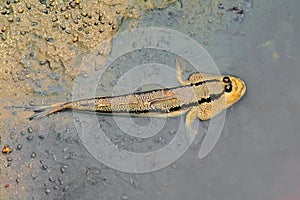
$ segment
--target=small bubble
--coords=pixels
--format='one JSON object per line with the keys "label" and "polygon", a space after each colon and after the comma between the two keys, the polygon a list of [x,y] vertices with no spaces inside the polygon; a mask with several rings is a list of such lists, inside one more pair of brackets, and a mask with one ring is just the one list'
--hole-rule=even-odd
{"label": "small bubble", "polygon": [[104,32],[104,28],[102,26],[99,30],[100,33],[103,33]]}
{"label": "small bubble", "polygon": [[38,24],[38,22],[32,22],[31,25],[33,26],[37,26]]}
{"label": "small bubble", "polygon": [[29,136],[27,136],[27,140],[30,141],[34,140],[33,139],[33,136],[31,135]]}
{"label": "small bubble", "polygon": [[40,63],[40,65],[44,65],[48,62],[46,61],[40,61],[39,65]]}
{"label": "small bubble", "polygon": [[21,150],[22,148],[22,144],[18,144],[17,146],[17,150]]}
{"label": "small bubble", "polygon": [[24,11],[24,9],[20,7],[20,9],[19,7],[17,11],[19,12],[17,13],[23,13]]}
{"label": "small bubble", "polygon": [[47,195],[51,192],[49,189],[46,189],[45,192]]}
{"label": "small bubble", "polygon": [[32,151],[31,158],[35,158],[36,156],[36,154],[37,153],[33,152]]}
{"label": "small bubble", "polygon": [[63,179],[62,178],[58,178],[59,184],[62,185],[63,185]]}
{"label": "small bubble", "polygon": [[55,40],[52,38],[47,37],[45,38],[46,42],[53,42]]}
{"label": "small bubble", "polygon": [[42,12],[46,14],[48,14],[48,9],[43,9]]}
{"label": "small bubble", "polygon": [[117,26],[116,25],[112,25],[112,30],[118,29],[117,28]]}
{"label": "small bubble", "polygon": [[34,132],[33,131],[32,127],[28,127],[28,132],[30,133]]}
{"label": "small bubble", "polygon": [[70,15],[68,14],[66,14],[64,15],[65,19],[69,19]]}
{"label": "small bubble", "polygon": [[63,24],[60,24],[60,28],[63,30],[67,29],[65,28],[67,27]]}

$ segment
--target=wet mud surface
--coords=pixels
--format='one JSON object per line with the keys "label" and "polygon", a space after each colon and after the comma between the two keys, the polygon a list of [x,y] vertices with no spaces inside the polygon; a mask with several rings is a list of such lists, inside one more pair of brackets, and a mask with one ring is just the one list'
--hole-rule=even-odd
{"label": "wet mud surface", "polygon": [[[0,1],[0,94],[1,108],[0,143],[2,152],[0,156],[0,199],[147,199],[192,199],[231,199],[287,199],[291,200],[299,199],[300,180],[299,175],[300,153],[299,142],[299,95],[298,78],[300,74],[298,53],[300,46],[298,39],[299,26],[298,1],[281,2],[273,0],[255,1],[246,0],[236,1],[116,1],[11,1]],[[173,29],[188,35],[203,45],[213,58],[222,73],[235,75],[243,78],[248,86],[247,94],[240,102],[228,111],[221,138],[213,150],[206,158],[199,160],[198,155],[201,133],[197,137],[187,152],[179,159],[168,167],[158,171],[145,174],[134,174],[119,172],[100,163],[87,151],[78,134],[72,112],[63,112],[35,121],[29,121],[25,118],[33,114],[19,109],[6,109],[2,106],[23,105],[43,105],[72,99],[74,80],[77,76],[89,77],[90,67],[82,64],[87,55],[96,48],[104,62],[112,48],[111,37],[119,32],[136,27],[148,27],[155,26]],[[158,149],[167,144],[172,138],[179,119],[167,119],[165,130],[151,139],[137,140],[118,131],[114,124],[113,118],[98,117],[113,143],[121,148],[141,152]],[[101,95],[109,95],[120,72],[127,72],[140,57],[134,53],[127,58],[116,61],[103,79],[97,91]],[[173,66],[174,62],[172,55],[158,51],[146,51],[141,53],[148,56],[149,60]],[[138,124],[148,124],[147,119],[133,119]],[[188,66],[183,69],[187,77],[190,71]],[[207,126],[207,122],[201,123],[203,131]]]}

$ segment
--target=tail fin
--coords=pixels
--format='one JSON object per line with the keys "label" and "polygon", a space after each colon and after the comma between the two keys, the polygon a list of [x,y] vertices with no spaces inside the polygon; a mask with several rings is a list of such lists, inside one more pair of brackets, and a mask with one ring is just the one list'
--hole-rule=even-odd
{"label": "tail fin", "polygon": [[51,114],[57,112],[67,109],[71,108],[71,104],[69,103],[56,103],[58,104],[53,104],[49,106],[45,106],[35,107],[36,106],[30,107],[25,107],[26,110],[30,110],[35,112],[32,116],[28,118],[29,120],[38,119],[39,119],[46,116]]}

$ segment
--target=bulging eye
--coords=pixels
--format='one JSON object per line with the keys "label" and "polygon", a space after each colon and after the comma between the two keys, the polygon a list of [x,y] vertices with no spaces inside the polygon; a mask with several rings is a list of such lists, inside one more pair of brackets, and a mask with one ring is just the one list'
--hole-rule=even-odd
{"label": "bulging eye", "polygon": [[229,77],[225,76],[224,78],[223,76],[223,82],[226,83],[230,83],[231,81]]}
{"label": "bulging eye", "polygon": [[224,89],[226,90],[224,91],[228,93],[232,91],[232,86],[233,85],[230,84],[226,85]]}

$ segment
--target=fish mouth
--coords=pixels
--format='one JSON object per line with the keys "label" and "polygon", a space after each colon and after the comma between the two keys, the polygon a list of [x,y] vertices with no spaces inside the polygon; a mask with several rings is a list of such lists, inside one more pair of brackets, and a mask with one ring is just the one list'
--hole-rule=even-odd
{"label": "fish mouth", "polygon": [[233,81],[235,85],[235,90],[239,97],[239,99],[244,96],[244,95],[246,91],[246,85],[244,81],[242,79],[235,77],[233,80]]}

